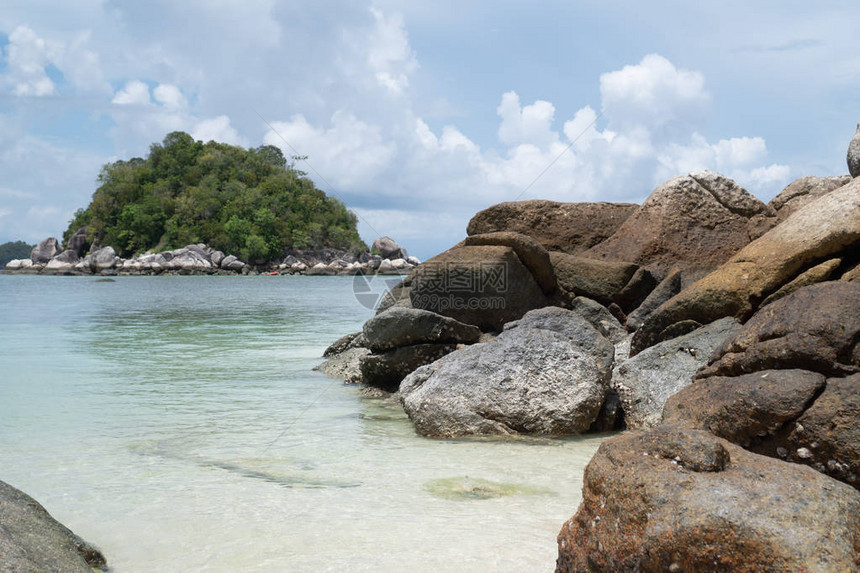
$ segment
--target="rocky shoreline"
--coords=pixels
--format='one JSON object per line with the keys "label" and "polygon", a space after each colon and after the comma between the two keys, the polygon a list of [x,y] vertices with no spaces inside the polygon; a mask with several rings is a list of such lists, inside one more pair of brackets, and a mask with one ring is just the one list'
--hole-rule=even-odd
{"label": "rocky shoreline", "polygon": [[312,250],[289,250],[280,261],[257,264],[246,263],[234,255],[227,255],[204,244],[189,245],[183,248],[155,253],[147,253],[126,259],[119,257],[113,247],[92,248],[85,242],[86,232],[84,228],[70,240],[65,250],[56,238],[47,238],[34,247],[29,259],[16,259],[9,262],[1,272],[5,274],[132,276],[163,275],[255,275],[264,274],[326,276],[344,276],[381,274],[392,275],[407,274],[422,262],[409,254],[387,236],[375,241],[373,250],[356,254],[334,249]]}
{"label": "rocky shoreline", "polygon": [[433,438],[523,434],[557,436],[609,430],[625,430],[604,442],[585,471],[582,504],[559,533],[557,571],[860,571],[860,299],[860,178],[859,134],[848,152],[850,176],[798,178],[766,205],[724,175],[703,171],[674,178],[655,189],[641,206],[537,201],[499,204],[477,214],[469,224],[466,240],[422,264],[391,291],[361,331],[340,339],[327,350],[321,372],[366,386],[368,396],[390,396],[399,401],[420,435]]}

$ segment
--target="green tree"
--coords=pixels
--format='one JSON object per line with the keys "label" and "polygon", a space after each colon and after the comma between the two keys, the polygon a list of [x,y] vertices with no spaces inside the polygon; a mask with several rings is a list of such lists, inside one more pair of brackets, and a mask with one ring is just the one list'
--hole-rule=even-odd
{"label": "green tree", "polygon": [[160,143],[153,144],[147,157],[116,161],[105,165],[98,176],[98,186],[88,207],[77,210],[63,236],[66,242],[79,227],[87,226],[90,239],[104,245],[112,245],[124,256],[151,249],[164,250],[202,241],[224,251],[260,261],[279,258],[287,248],[334,248],[356,250],[366,248],[356,231],[356,218],[342,203],[325,195],[294,164],[303,157],[293,156],[289,164],[280,149],[269,145],[248,149],[212,141],[203,143],[182,132],[172,132]]}

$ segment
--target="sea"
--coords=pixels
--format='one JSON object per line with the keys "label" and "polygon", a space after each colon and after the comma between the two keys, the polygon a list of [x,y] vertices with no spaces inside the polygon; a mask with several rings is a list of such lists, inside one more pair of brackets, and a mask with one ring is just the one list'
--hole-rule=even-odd
{"label": "sea", "polygon": [[70,277],[2,275],[0,287],[0,479],[33,496],[58,520],[103,551],[113,572],[189,572],[370,571],[374,572],[553,571],[557,552],[556,537],[563,523],[575,513],[580,500],[583,470],[604,437],[436,440],[418,436],[397,402],[365,398],[359,388],[314,372],[328,343],[358,329],[373,313],[365,286],[348,277],[258,276]]}

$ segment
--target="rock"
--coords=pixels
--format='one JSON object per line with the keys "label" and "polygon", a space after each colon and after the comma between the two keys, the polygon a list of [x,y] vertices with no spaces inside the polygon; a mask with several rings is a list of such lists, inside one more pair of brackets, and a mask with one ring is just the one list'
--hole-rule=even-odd
{"label": "rock", "polygon": [[581,257],[555,251],[548,253],[560,286],[568,292],[595,300],[605,305],[612,303],[634,276],[639,267],[631,263],[603,261]]}
{"label": "rock", "polygon": [[860,284],[835,281],[804,288],[762,309],[720,347],[710,364],[699,371],[696,382],[667,402],[663,419],[669,422],[703,428],[759,453],[805,464],[855,487],[860,486],[860,331],[860,319],[855,311],[860,303]]}
{"label": "rock", "polygon": [[520,320],[506,326],[504,331],[491,341],[466,347],[412,373],[400,385],[401,402],[420,434],[433,437],[453,437],[477,434],[507,434],[526,433],[556,435],[585,432],[595,420],[606,396],[614,352],[612,344],[594,329],[589,322],[574,312],[555,307],[530,311]]}
{"label": "rock", "polygon": [[683,426],[703,429],[759,454],[778,457],[777,449],[787,447],[786,433],[825,387],[826,378],[822,374],[796,369],[786,370],[766,370],[734,377],[716,376],[698,380],[670,398],[666,403],[663,414],[663,424]]}
{"label": "rock", "polygon": [[716,353],[713,361],[698,374],[697,378],[716,376],[732,376],[772,369],[790,369],[797,368],[819,372],[827,376],[845,376],[860,372],[860,315],[856,311],[860,306],[860,284],[840,281],[832,281],[803,288],[767,306],[754,315],[735,335],[726,340]]}
{"label": "rock", "polygon": [[406,260],[410,265],[417,266],[421,264],[421,262],[417,257],[413,256],[409,256]]}
{"label": "rock", "polygon": [[851,181],[851,175],[823,177],[809,176],[800,178],[790,183],[775,197],[770,201],[769,206],[776,211],[779,223],[783,221],[794,212],[805,205],[843,186]]}
{"label": "rock", "polygon": [[80,259],[82,257],[89,251],[91,243],[88,238],[88,227],[80,227],[69,240],[67,247],[68,250],[73,250]]}
{"label": "rock", "polygon": [[319,371],[330,377],[343,380],[349,384],[362,382],[361,365],[361,360],[370,354],[370,350],[366,348],[356,346],[347,348],[341,352],[328,355],[328,359],[321,364],[315,367],[314,370]]}
{"label": "rock", "polygon": [[860,173],[860,123],[858,123],[856,132],[849,144],[847,155],[847,161],[851,177],[857,177]]}
{"label": "rock", "polygon": [[380,273],[389,272],[394,270],[394,267],[392,263],[389,259],[382,259],[376,269]]}
{"label": "rock", "polygon": [[409,294],[411,290],[412,279],[411,274],[395,285],[379,299],[376,309],[377,314],[381,313],[392,307],[412,308],[412,305]]}
{"label": "rock", "polygon": [[[638,308],[653,290],[659,282],[647,268],[639,267],[629,281],[618,293],[613,296],[613,301],[610,305],[610,311],[612,304],[616,305],[621,313],[630,312]],[[618,320],[623,322],[626,321],[626,316]]]}
{"label": "rock", "polygon": [[626,337],[626,332],[619,322],[608,309],[595,301],[584,297],[577,297],[570,302],[570,310],[583,317],[602,335],[608,339],[611,343],[616,344]]}
{"label": "rock", "polygon": [[775,220],[773,211],[731,180],[723,176],[706,171],[700,171],[671,179],[657,188],[609,239],[585,252],[583,256],[602,260],[630,262],[652,269],[661,278],[675,265],[686,273],[701,275],[716,268],[749,242],[762,223],[754,217],[761,215]]}
{"label": "rock", "polygon": [[68,263],[73,265],[78,263],[80,259],[76,251],[69,248],[53,258],[52,260],[64,263]]}
{"label": "rock", "polygon": [[680,292],[682,284],[682,274],[679,268],[674,267],[669,273],[654,289],[638,307],[628,315],[626,323],[627,330],[632,332],[638,329],[642,324],[657,308]]}
{"label": "rock", "polygon": [[57,239],[53,237],[48,238],[43,240],[31,250],[30,258],[34,264],[45,264],[63,251]]}
{"label": "rock", "polygon": [[841,265],[843,259],[837,258],[826,261],[803,272],[790,282],[782,286],[776,291],[763,300],[759,306],[761,308],[786,296],[805,286],[827,281],[831,276]]}
{"label": "rock", "polygon": [[456,344],[443,344],[427,343],[401,347],[382,353],[365,355],[360,362],[360,370],[363,383],[391,392],[396,391],[404,378],[420,367],[431,363],[452,352],[457,348]]}
{"label": "rock", "polygon": [[463,244],[467,246],[505,246],[513,249],[521,261],[529,270],[538,284],[546,294],[551,294],[557,290],[557,280],[549,254],[537,241],[530,236],[512,232],[497,232],[470,236],[466,238]]}
{"label": "rock", "polygon": [[[12,259],[4,265],[4,270],[8,270],[12,271],[22,269],[24,264],[24,259]],[[29,262],[32,264],[32,261]],[[30,259],[25,259],[28,260]]]}
{"label": "rock", "polygon": [[401,247],[392,239],[386,236],[378,238],[374,241],[371,248],[372,252],[377,253],[384,259],[395,259],[400,258],[405,259],[409,256],[407,251]]}
{"label": "rock", "polygon": [[840,279],[841,281],[852,282],[856,281],[860,281],[860,264],[858,264],[841,275]]}
{"label": "rock", "polygon": [[225,257],[225,255],[222,251],[218,250],[212,253],[210,259],[211,263],[213,267],[220,268],[221,263]]}
{"label": "rock", "polygon": [[54,258],[45,265],[44,270],[45,271],[55,274],[60,274],[70,272],[74,269],[74,264],[60,260],[59,258]]}
{"label": "rock", "polygon": [[0,480],[0,569],[11,572],[34,573],[46,571],[92,573],[93,569],[106,568],[106,560],[100,552],[57,521],[34,499]]}
{"label": "rock", "polygon": [[220,264],[220,268],[236,272],[240,272],[245,267],[245,263],[243,262],[233,255],[229,255],[223,258]]}
{"label": "rock", "polygon": [[505,323],[518,319],[530,310],[551,304],[527,267],[523,264],[513,248],[504,246],[457,246],[426,261],[412,272],[412,283],[409,295],[413,307],[434,312],[476,326],[486,331],[500,331]]}
{"label": "rock", "polygon": [[394,307],[368,320],[363,327],[364,345],[377,353],[415,344],[428,343],[462,343],[469,344],[477,342],[481,335],[480,329],[472,325],[464,324],[454,319],[424,310]]}
{"label": "rock", "polygon": [[860,541],[860,492],[804,467],[747,452],[738,446],[702,431],[663,426],[648,432],[627,432],[603,442],[585,470],[582,501],[576,514],[561,527],[556,573],[583,572],[634,572],[647,571],[709,572],[856,571]]}
{"label": "rock", "polygon": [[660,341],[660,333],[673,324],[685,320],[693,320],[703,324],[730,315],[744,321],[752,315],[761,301],[811,267],[855,249],[860,239],[860,180],[856,180],[823,196],[799,209],[778,226],[742,249],[717,270],[685,289],[654,312],[636,333],[633,344],[633,354]]}
{"label": "rock", "polygon": [[525,201],[500,203],[477,213],[468,224],[467,230],[468,236],[505,231],[515,232],[534,237],[547,251],[559,251],[571,254],[578,254],[605,240],[613,234],[639,206],[632,204],[604,203],[564,203],[542,200]]}
{"label": "rock", "polygon": [[92,253],[88,257],[90,260],[90,265],[94,273],[115,268],[116,266],[116,253],[113,247],[108,246],[100,249]]}
{"label": "rock", "polygon": [[694,375],[699,368],[706,364],[713,351],[730,336],[740,330],[740,325],[734,318],[723,318],[683,336],[656,345],[617,366],[612,376],[611,386],[619,395],[627,428],[636,429],[653,427],[659,424],[665,403],[670,397],[691,384]]}
{"label": "rock", "polygon": [[323,357],[329,357],[343,352],[352,347],[365,347],[365,343],[362,332],[356,332],[343,336],[330,345],[323,353]]}

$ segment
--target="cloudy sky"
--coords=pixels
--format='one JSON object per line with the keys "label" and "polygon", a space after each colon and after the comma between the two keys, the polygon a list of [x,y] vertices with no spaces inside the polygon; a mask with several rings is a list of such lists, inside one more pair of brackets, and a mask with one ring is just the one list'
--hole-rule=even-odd
{"label": "cloudy sky", "polygon": [[5,0],[0,11],[0,242],[21,239],[31,242],[62,233],[74,209],[88,205],[100,167],[107,161],[145,155],[149,145],[173,130],[183,130],[206,142],[211,139],[247,146],[278,145],[288,155],[308,155],[308,164],[300,164],[326,193],[337,196],[359,215],[361,235],[368,241],[389,234],[423,259],[461,240],[471,214],[498,201],[535,198],[575,201],[642,201],[657,184],[675,175],[706,167],[729,175],[766,202],[796,176],[845,174],[845,150],[860,117],[860,5],[855,2],[735,1],[714,3],[587,1],[403,1],[111,0]]}

